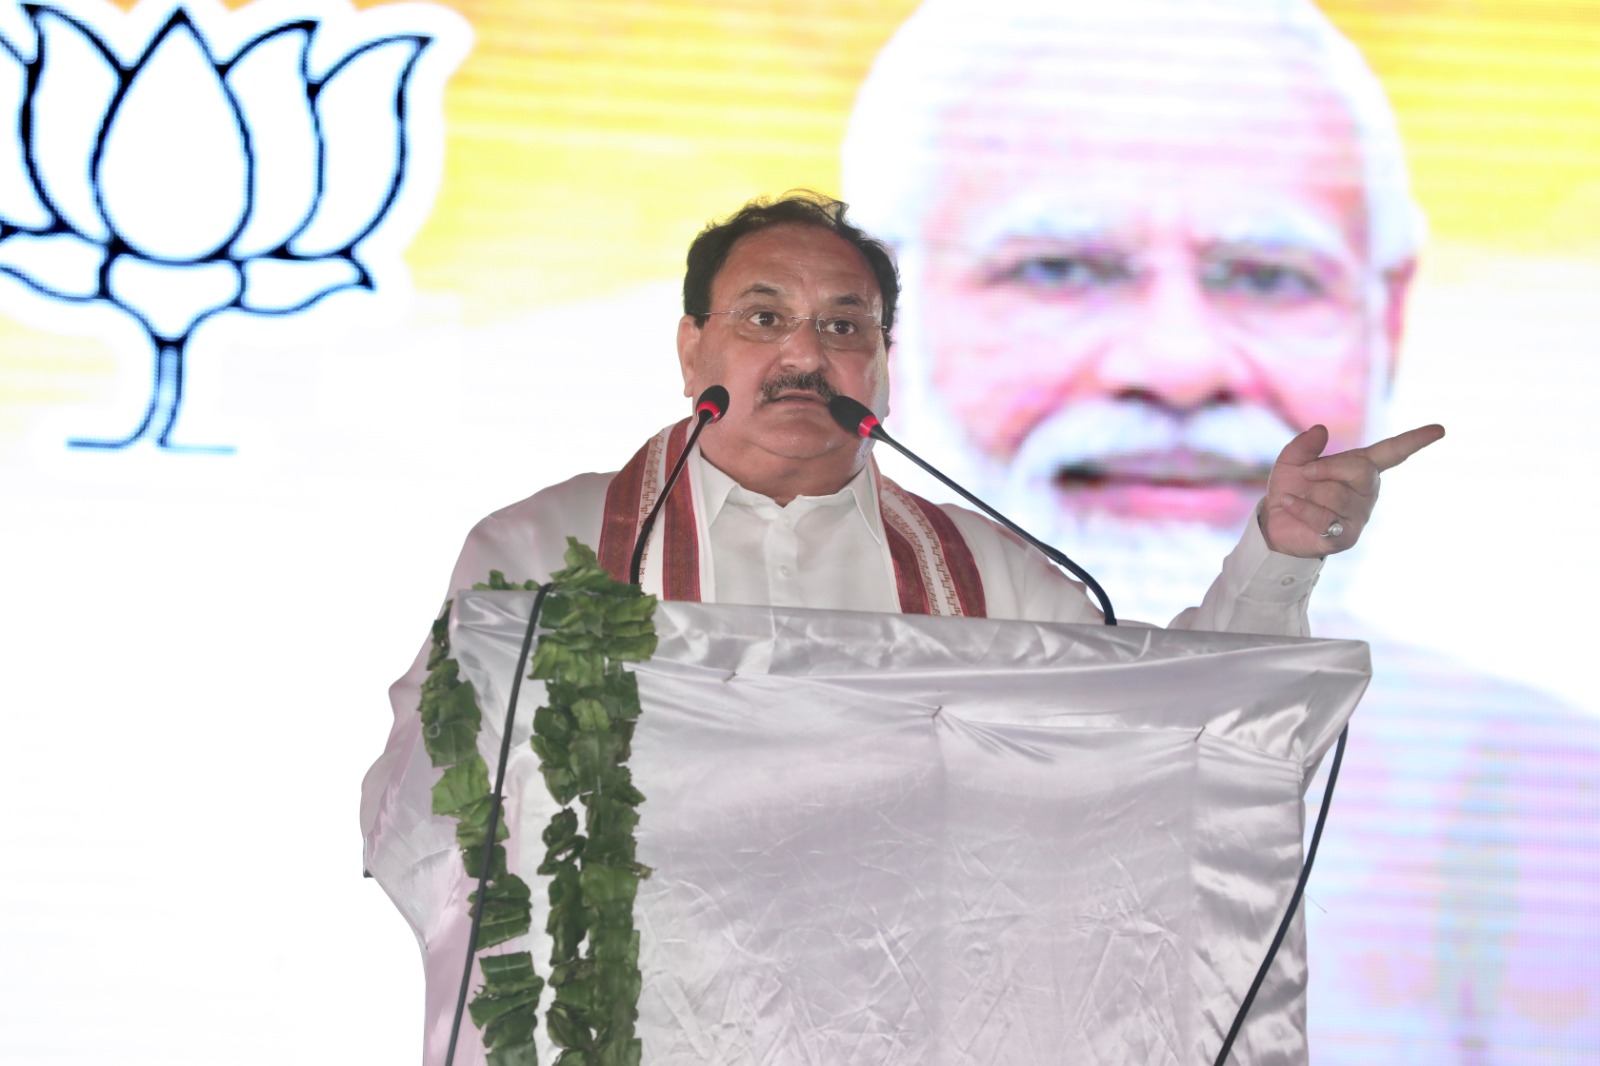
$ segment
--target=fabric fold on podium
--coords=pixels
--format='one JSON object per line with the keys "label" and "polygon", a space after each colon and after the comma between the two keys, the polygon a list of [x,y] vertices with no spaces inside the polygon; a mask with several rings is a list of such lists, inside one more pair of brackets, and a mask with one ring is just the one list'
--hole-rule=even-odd
{"label": "fabric fold on podium", "polygon": [[[636,902],[644,985],[639,1032],[650,1064],[1053,1064],[1210,1063],[1282,915],[1301,862],[1304,787],[1358,701],[1369,674],[1366,646],[1355,642],[663,602],[657,610],[658,655],[637,668],[643,706],[631,766],[641,792],[640,859],[655,869]],[[466,937],[466,878],[457,855],[414,845],[450,827],[428,814],[427,792],[438,775],[415,758],[388,792],[380,839],[397,843],[373,868],[422,941],[428,980],[426,1062],[441,1064]],[[493,766],[530,593],[475,592],[456,597],[451,647],[484,712],[480,748]],[[539,835],[553,810],[526,739],[542,687],[525,682],[508,775],[509,860],[534,887],[534,934],[495,950],[531,949],[542,971],[549,970]],[[1237,1063],[1305,1063],[1305,936],[1296,921],[1235,1049]],[[456,1062],[483,1062],[482,1048],[468,1025]]]}

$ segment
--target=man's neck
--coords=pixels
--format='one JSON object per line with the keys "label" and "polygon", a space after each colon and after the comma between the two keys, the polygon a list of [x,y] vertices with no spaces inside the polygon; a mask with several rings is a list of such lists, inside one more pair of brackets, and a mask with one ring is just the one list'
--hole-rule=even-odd
{"label": "man's neck", "polygon": [[[839,457],[829,456],[819,459],[793,459],[765,454],[752,463],[748,456],[740,457],[746,461],[730,463],[721,454],[708,454],[702,449],[703,458],[743,488],[771,499],[780,506],[786,506],[798,496],[829,496],[843,489],[866,465],[869,453],[865,448]],[[847,458],[849,462],[838,461]]]}

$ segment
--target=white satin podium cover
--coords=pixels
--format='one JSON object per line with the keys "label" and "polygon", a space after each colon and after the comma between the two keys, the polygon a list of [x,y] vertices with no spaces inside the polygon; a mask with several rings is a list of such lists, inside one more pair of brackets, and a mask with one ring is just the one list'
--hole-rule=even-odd
{"label": "white satin podium cover", "polygon": [[[630,766],[643,793],[638,856],[656,872],[642,885],[635,912],[642,939],[640,1025],[645,1064],[849,1064],[1210,1064],[1280,920],[1301,863],[1306,783],[1358,701],[1371,669],[1361,642],[663,602],[657,610],[658,654],[636,668],[643,705]],[[425,1062],[442,1063],[463,960],[468,884],[449,821],[429,814],[434,771],[419,743],[396,758],[368,844],[368,865],[420,937],[427,971]],[[456,596],[451,647],[484,712],[480,749],[492,768],[531,593],[473,592]],[[534,887],[533,934],[492,951],[528,949],[548,977],[541,833],[554,809],[526,739],[543,687],[524,683],[507,778],[510,866]],[[1230,1060],[1263,1066],[1306,1062],[1304,933],[1297,919]],[[456,1062],[483,1063],[483,1050],[468,1019]]]}

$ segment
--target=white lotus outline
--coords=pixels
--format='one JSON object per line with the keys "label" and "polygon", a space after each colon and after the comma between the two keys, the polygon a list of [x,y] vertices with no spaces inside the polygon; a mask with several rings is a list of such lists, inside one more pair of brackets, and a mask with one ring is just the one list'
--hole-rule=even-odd
{"label": "white lotus outline", "polygon": [[[437,19],[423,19],[428,29],[403,28],[350,41],[348,32],[336,35],[341,52],[321,73],[314,73],[310,58],[326,20],[316,16],[290,17],[258,27],[224,58],[197,16],[199,3],[174,3],[127,61],[119,58],[106,34],[68,4],[29,3],[21,8],[37,42],[31,58],[0,35],[0,77],[22,75],[16,130],[24,183],[10,182],[11,204],[0,175],[0,273],[41,297],[64,304],[110,304],[135,320],[153,345],[153,380],[147,407],[134,431],[116,439],[69,439],[71,448],[121,449],[148,435],[160,449],[230,451],[177,445],[171,438],[183,403],[185,358],[192,333],[201,323],[225,311],[268,316],[297,315],[338,291],[378,288],[362,246],[388,226],[408,181],[415,133],[409,96],[422,55],[441,38]],[[192,157],[244,164],[236,217],[217,241],[183,252],[138,245],[124,234],[129,220],[107,205],[116,178],[105,173],[107,148],[116,133],[131,128],[123,108],[140,74],[171,75],[174,54],[187,48],[210,67],[237,136],[237,147],[195,142]],[[294,69],[310,134],[312,171],[311,196],[289,225],[240,245],[277,191],[258,188],[263,162],[256,149],[267,127],[251,125],[272,109],[249,116],[244,91],[228,80],[240,64],[275,43],[297,52]],[[64,41],[97,59],[116,85],[93,125],[93,143],[82,180],[88,182],[88,200],[40,159],[40,86],[51,73],[60,81],[64,67],[50,71],[52,42]],[[365,91],[382,105],[383,131],[395,136],[376,166],[377,183],[358,211],[333,212],[349,205],[351,187],[362,187],[360,166],[343,168],[343,200],[330,195],[328,116],[321,105],[331,85],[342,107]],[[232,18],[236,29],[264,4],[232,12],[211,10],[211,29]],[[445,76],[465,50],[459,37],[444,48]],[[150,194],[133,193],[134,216],[152,205]],[[392,81],[374,82],[369,72],[391,66]],[[62,194],[77,195],[79,207],[67,208]],[[215,95],[199,98],[217,114]],[[394,7],[402,19],[418,9]],[[161,215],[157,223],[186,221]]]}

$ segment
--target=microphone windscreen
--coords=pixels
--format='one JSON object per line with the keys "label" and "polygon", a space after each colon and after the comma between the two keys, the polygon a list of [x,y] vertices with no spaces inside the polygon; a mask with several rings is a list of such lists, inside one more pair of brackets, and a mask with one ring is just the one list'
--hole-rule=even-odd
{"label": "microphone windscreen", "polygon": [[710,414],[706,420],[707,424],[718,421],[726,412],[730,398],[726,388],[718,384],[709,387],[703,391],[697,401],[696,410],[697,417]]}
{"label": "microphone windscreen", "polygon": [[847,432],[869,438],[879,426],[879,419],[867,406],[848,396],[836,394],[828,403],[829,412],[838,424]]}

